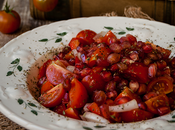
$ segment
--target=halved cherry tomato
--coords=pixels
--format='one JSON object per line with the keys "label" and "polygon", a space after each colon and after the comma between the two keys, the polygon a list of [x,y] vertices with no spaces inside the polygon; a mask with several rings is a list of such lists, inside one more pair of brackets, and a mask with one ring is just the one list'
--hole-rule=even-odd
{"label": "halved cherry tomato", "polygon": [[140,109],[138,109],[140,108],[129,111],[120,113],[120,116],[122,121],[127,123],[128,122],[135,122],[149,119],[153,118],[154,114],[151,113]]}
{"label": "halved cherry tomato", "polygon": [[111,43],[116,43],[117,42],[117,38],[111,30],[109,31],[108,31],[106,35],[104,37],[102,41],[106,43],[108,45],[113,44]]}
{"label": "halved cherry tomato", "polygon": [[100,109],[98,105],[96,104],[98,103],[93,102],[86,107],[92,112],[96,114],[100,115]]}
{"label": "halved cherry tomato", "polygon": [[64,115],[65,115],[65,112],[66,108],[65,104],[61,104],[53,108],[53,111],[59,114]]}
{"label": "halved cherry tomato", "polygon": [[42,85],[41,90],[41,94],[42,94],[48,91],[54,87],[49,81],[47,81]]}
{"label": "halved cherry tomato", "polygon": [[80,43],[79,39],[75,38],[72,38],[70,42],[69,43],[70,48],[71,46],[71,50],[76,49],[80,44]]}
{"label": "halved cherry tomato", "polygon": [[139,82],[140,83],[145,83],[149,81],[148,76],[148,67],[143,64],[143,63],[136,62],[134,63],[129,66],[128,65],[128,69],[124,71],[124,72],[128,78]]}
{"label": "halved cherry tomato", "polygon": [[71,108],[71,107],[65,110],[65,115],[68,117],[80,120],[80,119],[79,115],[78,110],[74,109],[76,108]]}
{"label": "halved cherry tomato", "polygon": [[[134,99],[138,102],[136,103],[138,103],[142,102],[141,98],[139,98],[141,97],[131,91],[127,86],[117,97],[114,102],[118,103],[116,102],[119,102],[117,100],[123,97],[127,97],[131,99],[131,100]],[[128,100],[129,102],[129,99]]]}
{"label": "halved cherry tomato", "polygon": [[64,96],[66,92],[65,91],[62,84],[60,84],[56,86],[50,90],[45,93],[42,94],[38,99],[41,104],[46,107],[51,108],[49,107],[54,107],[60,104],[61,103]]}
{"label": "halved cherry tomato", "polygon": [[71,82],[71,88],[69,92],[69,98],[70,100],[68,104],[68,107],[76,108],[80,108],[84,106],[86,104],[88,97],[87,91],[86,90],[82,83],[75,78],[73,78]]}
{"label": "halved cherry tomato", "polygon": [[96,34],[94,31],[90,30],[83,30],[79,32],[76,37],[77,38],[81,41],[80,42],[84,44],[84,45],[88,44],[89,45],[94,42],[94,39],[93,39]]}
{"label": "halved cherry tomato", "polygon": [[157,93],[158,94],[163,94],[161,93],[167,94],[173,91],[173,84],[171,80],[169,78],[162,76],[163,77],[158,77],[150,82],[148,85],[147,90],[147,92],[151,92],[152,91]]}
{"label": "halved cherry tomato", "polygon": [[74,76],[75,75],[71,72],[58,65],[53,62],[54,63],[52,63],[47,67],[46,72],[46,76],[49,81],[50,82],[54,85],[56,85],[60,83],[64,83],[63,82],[66,78],[70,76]]}
{"label": "halved cherry tomato", "polygon": [[46,70],[47,66],[53,61],[50,59],[46,61],[39,69],[39,73],[37,78],[39,79],[45,76],[46,76]]}
{"label": "halved cherry tomato", "polygon": [[164,94],[160,95],[159,95],[150,99],[146,101],[145,102],[147,106],[147,110],[152,113],[157,114],[158,114],[158,108],[161,107],[165,107],[163,106],[169,107],[169,101],[168,97]]}
{"label": "halved cherry tomato", "polygon": [[[107,59],[108,55],[112,52],[111,51],[108,47],[102,47],[100,48],[99,48],[92,54],[88,64],[91,68],[92,67],[97,64],[98,66],[102,66],[103,68],[104,64],[102,62],[106,60],[107,63]],[[99,59],[101,60],[97,62],[98,59]],[[92,64],[93,61],[94,64]]]}
{"label": "halved cherry tomato", "polygon": [[105,88],[105,82],[103,80],[102,76],[100,74],[96,73],[92,73],[92,74],[86,76],[82,79],[82,83],[85,87],[87,91],[91,96],[93,92],[93,91],[98,90],[104,90]]}

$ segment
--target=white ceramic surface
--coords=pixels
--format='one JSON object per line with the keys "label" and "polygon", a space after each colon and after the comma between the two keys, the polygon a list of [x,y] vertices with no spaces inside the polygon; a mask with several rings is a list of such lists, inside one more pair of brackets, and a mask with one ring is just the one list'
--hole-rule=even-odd
{"label": "white ceramic surface", "polygon": [[[37,80],[36,79],[38,69],[37,67],[42,65],[45,60],[53,53],[57,51],[59,47],[63,46],[63,44],[67,45],[72,37],[76,36],[79,31],[85,29],[91,29],[98,33],[102,31],[109,31],[104,27],[111,27],[115,28],[112,31],[116,34],[118,38],[127,34],[128,33],[132,34],[137,37],[138,40],[145,41],[149,40],[153,42],[153,43],[172,50],[172,56],[175,51],[174,43],[175,45],[175,26],[172,26],[158,22],[151,21],[140,19],[136,19],[121,17],[91,17],[89,18],[85,18],[71,19],[69,20],[56,22],[48,25],[42,26],[28,32],[27,32],[12,40],[0,49],[0,60],[1,58],[0,67],[0,111],[9,118],[15,122],[28,129],[35,130],[85,130],[129,130],[158,130],[162,129],[171,130],[175,128],[175,123],[170,123],[166,120],[175,120],[171,117],[175,115],[175,111],[167,115],[157,118],[145,121],[134,123],[126,123],[122,124],[118,123],[114,124],[99,124],[91,122],[80,121],[61,116],[41,106],[31,95],[28,89],[28,86],[36,85]],[[67,32],[66,36],[60,36],[56,33],[62,33]],[[40,42],[41,39],[49,39],[49,42]],[[55,43],[55,40],[61,38],[62,38],[62,41]],[[120,32],[126,32],[126,34],[121,35],[117,34]],[[125,28],[131,28],[135,30],[130,31]]]}

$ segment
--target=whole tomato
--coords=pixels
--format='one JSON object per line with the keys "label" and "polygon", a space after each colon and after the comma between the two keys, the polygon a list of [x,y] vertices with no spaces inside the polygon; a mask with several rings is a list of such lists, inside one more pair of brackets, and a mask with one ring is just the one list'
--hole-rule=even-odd
{"label": "whole tomato", "polygon": [[53,10],[56,6],[58,2],[58,0],[33,0],[33,3],[36,8],[41,11],[45,12],[49,12]]}
{"label": "whole tomato", "polygon": [[5,33],[12,33],[18,29],[20,25],[21,21],[19,14],[15,11],[9,8],[11,7],[7,4],[9,3],[6,3],[5,8],[4,10],[0,11],[0,32]]}

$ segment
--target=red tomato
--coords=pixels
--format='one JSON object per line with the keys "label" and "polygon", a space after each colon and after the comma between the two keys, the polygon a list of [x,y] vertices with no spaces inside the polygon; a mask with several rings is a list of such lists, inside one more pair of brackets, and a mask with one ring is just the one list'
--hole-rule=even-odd
{"label": "red tomato", "polygon": [[134,35],[128,34],[127,33],[126,37],[131,44],[134,45],[132,44],[137,43],[137,41],[136,37],[132,36]]}
{"label": "red tomato", "polygon": [[46,61],[39,69],[39,73],[37,78],[39,79],[45,76],[46,76],[46,70],[47,66],[53,61],[50,59]]}
{"label": "red tomato", "polygon": [[80,81],[78,81],[75,77],[73,80],[72,78],[71,84],[71,88],[69,92],[69,98],[70,100],[68,104],[68,107],[76,108],[80,108],[84,106],[86,104],[88,97],[87,92],[85,88]]}
{"label": "red tomato", "polygon": [[169,101],[168,97],[164,94],[160,95],[159,95],[150,99],[146,101],[145,102],[147,106],[147,110],[152,113],[156,114],[160,114],[158,112],[158,108],[161,107],[166,107],[164,106],[169,107]]}
{"label": "red tomato", "polygon": [[81,41],[80,42],[84,44],[84,45],[88,44],[89,45],[94,42],[94,39],[93,39],[96,34],[94,31],[90,30],[83,30],[79,32],[76,37],[77,38]]}
{"label": "red tomato", "polygon": [[[130,98],[132,100],[132,99],[135,99],[137,101],[137,103],[139,103],[143,101],[141,99],[140,96],[137,95],[137,94],[133,93],[127,86],[125,89],[118,95],[117,98],[115,99],[115,101],[113,101],[117,103],[119,101],[118,99],[122,98],[122,97],[127,97]],[[127,101],[129,101],[129,99],[127,99]],[[122,102],[124,102],[123,99]],[[126,99],[125,100],[126,100]]]}
{"label": "red tomato", "polygon": [[111,52],[112,51],[108,48],[106,47],[102,47],[100,48],[99,48],[92,54],[88,64],[91,68],[92,67],[97,64],[99,66],[103,66],[101,67],[105,66],[103,62],[105,61],[109,64],[108,65],[110,64],[107,62],[107,58],[108,56]]}
{"label": "red tomato", "polygon": [[96,73],[92,73],[92,74],[86,76],[82,79],[82,83],[85,87],[89,94],[92,95],[93,91],[98,90],[104,90],[105,88],[105,82],[103,80],[102,76],[100,74]]}
{"label": "red tomato", "polygon": [[92,112],[96,114],[100,115],[100,109],[98,105],[96,104],[98,103],[93,102],[86,107]]}
{"label": "red tomato", "polygon": [[63,99],[66,92],[65,91],[62,84],[60,84],[56,86],[50,90],[43,94],[38,98],[39,102],[44,106],[50,108],[50,107],[54,107],[58,105],[62,102],[62,98]]}
{"label": "red tomato", "polygon": [[50,82],[54,85],[58,85],[59,83],[63,83],[63,82],[66,78],[70,76],[70,77],[74,75],[73,73],[69,71],[54,63],[52,63],[47,67],[46,72],[46,76],[49,82]]}
{"label": "red tomato", "polygon": [[59,114],[64,115],[65,115],[65,112],[66,108],[65,104],[61,104],[53,108],[53,111]]}
{"label": "red tomato", "polygon": [[80,120],[80,119],[79,115],[78,110],[74,109],[76,108],[71,108],[71,107],[65,110],[65,115],[68,117]]}
{"label": "red tomato", "polygon": [[153,118],[154,114],[151,113],[140,109],[136,109],[129,111],[120,113],[121,120],[124,122],[133,122],[145,120]]}
{"label": "red tomato", "polygon": [[33,3],[36,8],[41,11],[46,12],[52,11],[56,6],[58,2],[58,0],[33,0]]}
{"label": "red tomato", "polygon": [[105,36],[104,35],[103,42],[104,42],[108,45],[113,44],[111,43],[116,43],[117,41],[117,37],[115,36],[111,30],[110,31],[109,30]]}
{"label": "red tomato", "polygon": [[69,59],[75,58],[73,52],[71,51],[64,56],[64,58],[67,60],[71,60]]}
{"label": "red tomato", "polygon": [[79,39],[75,38],[71,38],[73,39],[69,42],[69,45],[71,49],[72,50],[77,48],[80,44],[80,43]]}
{"label": "red tomato", "polygon": [[148,92],[152,91],[157,93],[158,94],[163,94],[161,93],[167,94],[173,91],[173,84],[171,80],[169,78],[165,77],[161,76],[163,77],[159,77],[153,80],[148,84],[147,91]]}
{"label": "red tomato", "polygon": [[47,81],[42,85],[41,90],[41,94],[42,94],[48,91],[54,87],[49,81]]}
{"label": "red tomato", "polygon": [[7,3],[5,6],[5,9],[2,11],[0,11],[0,32],[5,33],[12,33],[18,29],[20,25],[21,21],[19,14],[15,11],[10,9]]}
{"label": "red tomato", "polygon": [[128,102],[132,99],[129,97],[123,96],[125,97],[117,98],[115,99],[114,103],[117,105],[123,104]]}
{"label": "red tomato", "polygon": [[129,66],[128,65],[128,69],[124,71],[124,72],[128,78],[139,82],[140,83],[145,83],[149,81],[148,76],[148,67],[143,64],[143,63],[136,62],[134,63]]}

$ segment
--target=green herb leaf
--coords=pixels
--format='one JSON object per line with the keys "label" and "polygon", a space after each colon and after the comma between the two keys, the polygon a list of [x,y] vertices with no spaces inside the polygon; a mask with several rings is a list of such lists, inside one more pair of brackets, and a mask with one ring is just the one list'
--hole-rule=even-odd
{"label": "green herb leaf", "polygon": [[109,30],[113,30],[113,27],[107,27],[105,26],[104,28]]}
{"label": "green herb leaf", "polygon": [[19,99],[17,100],[20,105],[23,104],[24,101],[21,99]]}
{"label": "green herb leaf", "polygon": [[39,42],[47,42],[49,40],[47,39],[43,39],[39,40]]}
{"label": "green herb leaf", "polygon": [[107,126],[102,126],[98,125],[93,127],[98,128],[103,128]]}
{"label": "green herb leaf", "polygon": [[18,58],[16,59],[15,60],[10,63],[12,64],[18,64],[20,61],[20,59]]}
{"label": "green herb leaf", "polygon": [[55,43],[61,42],[62,40],[62,38],[57,38],[59,39],[56,39]]}
{"label": "green herb leaf", "polygon": [[174,40],[175,42],[175,38],[174,36]]}
{"label": "green herb leaf", "polygon": [[127,27],[125,28],[129,31],[134,31],[134,28],[131,28]]}
{"label": "green herb leaf", "polygon": [[33,103],[29,103],[27,104],[33,107],[38,107]]}
{"label": "green herb leaf", "polygon": [[175,123],[175,120],[166,120],[170,123]]}
{"label": "green herb leaf", "polygon": [[34,110],[31,110],[32,113],[36,115],[38,115],[38,112]]}
{"label": "green herb leaf", "polygon": [[175,115],[173,115],[172,118],[175,118]]}
{"label": "green herb leaf", "polygon": [[18,65],[17,68],[19,71],[22,71],[22,66]]}
{"label": "green herb leaf", "polygon": [[6,75],[6,76],[10,76],[11,75],[15,73],[12,71],[8,71]]}
{"label": "green herb leaf", "polygon": [[127,32],[122,31],[117,34],[122,35],[123,35]]}
{"label": "green herb leaf", "polygon": [[83,126],[84,129],[87,130],[94,130],[88,127]]}
{"label": "green herb leaf", "polygon": [[66,32],[64,32],[62,33],[58,33],[56,34],[60,36],[64,36],[68,33]]}

